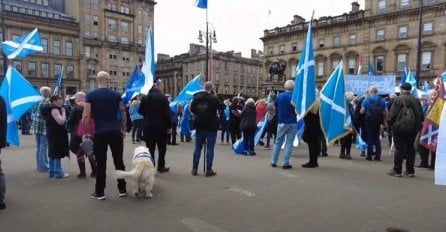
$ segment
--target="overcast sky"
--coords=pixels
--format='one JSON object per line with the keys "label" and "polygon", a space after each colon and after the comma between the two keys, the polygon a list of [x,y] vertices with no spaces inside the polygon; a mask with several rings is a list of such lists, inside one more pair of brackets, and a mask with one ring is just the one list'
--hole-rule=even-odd
{"label": "overcast sky", "polygon": [[[242,52],[242,57],[249,57],[251,48],[259,50],[263,50],[262,42],[259,38],[263,36],[263,30],[289,25],[294,15],[299,15],[303,17],[308,21],[311,17],[312,11],[315,10],[315,18],[340,15],[351,11],[351,2],[357,0],[208,0],[208,20],[215,30],[217,37],[217,43],[212,45],[214,50],[221,51],[227,51],[232,50],[236,52]],[[199,30],[205,31],[206,10],[198,8],[193,5],[194,0],[156,0],[155,11],[155,33],[155,54],[160,53],[167,54],[172,56],[188,52],[190,43],[199,43],[198,39]],[[364,0],[359,0],[360,9],[364,9]]]}

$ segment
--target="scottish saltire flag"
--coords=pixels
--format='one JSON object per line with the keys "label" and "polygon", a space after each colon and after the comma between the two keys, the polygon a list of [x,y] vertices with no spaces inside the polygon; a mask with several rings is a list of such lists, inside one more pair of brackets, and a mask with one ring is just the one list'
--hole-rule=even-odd
{"label": "scottish saltire flag", "polygon": [[144,75],[144,84],[142,88],[141,89],[141,93],[143,94],[147,94],[153,86],[155,71],[156,65],[155,67],[154,47],[154,43],[152,31],[152,28],[149,28],[148,32],[147,30],[145,49],[145,57],[142,68],[142,72]]}
{"label": "scottish saltire flag", "polygon": [[[438,185],[446,185],[446,146],[442,145],[443,146],[438,146],[436,152],[435,173],[435,184]],[[442,141],[442,142],[446,141],[446,107],[443,107],[439,124],[439,128],[438,141]]]}
{"label": "scottish saltire flag", "polygon": [[4,54],[10,59],[24,58],[37,52],[43,51],[41,40],[37,28],[35,28],[32,32],[26,35],[21,36],[17,38],[12,41],[8,41],[2,42],[2,49]]}
{"label": "scottish saltire flag", "polygon": [[407,78],[408,70],[406,66],[401,74],[401,84],[405,83]]}
{"label": "scottish saltire flag", "polygon": [[367,144],[362,138],[360,133],[357,133],[356,136],[356,141],[355,146],[358,150],[362,151],[366,151],[368,146]]}
{"label": "scottish saltire flag", "polygon": [[[431,151],[436,151],[438,142],[438,138],[439,130],[440,126],[441,114],[443,110],[445,101],[443,96],[445,95],[444,91],[439,91],[437,98],[430,108],[423,123],[423,127],[421,132],[420,139],[419,143]],[[444,84],[440,78],[439,82],[439,87],[444,89]]]}
{"label": "scottish saltire flag", "polygon": [[187,83],[177,96],[169,105],[171,109],[173,112],[177,112],[177,106],[178,104],[185,105],[193,96],[196,93],[203,90],[203,86],[200,84],[201,78],[201,74],[199,74]]}
{"label": "scottish saltire flag", "polygon": [[195,0],[195,1],[194,5],[199,8],[206,9],[207,9],[207,2],[209,1],[205,0]]}
{"label": "scottish saltire flag", "polygon": [[42,100],[42,98],[38,91],[14,68],[10,65],[0,88],[0,95],[5,99],[7,111],[7,143],[18,146],[19,144],[19,139],[17,127],[17,120],[36,103]]}
{"label": "scottish saltire flag", "polygon": [[139,94],[141,92],[141,88],[143,87],[145,79],[143,74],[139,72],[138,64],[137,66],[136,64],[129,79],[123,95],[122,94],[122,98],[124,105],[128,104],[135,94]]}
{"label": "scottish saltire flag", "polygon": [[430,89],[430,87],[427,81],[424,81],[422,88],[422,89],[424,92],[428,92]]}
{"label": "scottish saltire flag", "polygon": [[53,94],[59,94],[60,96],[61,92],[62,79],[63,75],[63,65],[59,73],[58,74],[56,82],[55,87]]}
{"label": "scottish saltire flag", "polygon": [[313,46],[312,38],[311,21],[309,24],[305,41],[303,45],[303,49],[299,59],[299,62],[296,68],[295,86],[292,95],[291,101],[295,108],[296,113],[303,117],[309,110],[314,103],[316,99],[315,84],[315,71],[314,67]]}
{"label": "scottish saltire flag", "polygon": [[373,65],[369,59],[368,61],[368,74],[369,76],[373,76],[374,74],[374,70]]}
{"label": "scottish saltire flag", "polygon": [[257,128],[255,134],[254,141],[254,145],[257,145],[259,142],[262,134],[266,127],[267,123],[267,116],[265,115],[257,124]]}
{"label": "scottish saltire flag", "polygon": [[357,74],[358,76],[361,75],[362,69],[362,57],[360,54],[359,61],[359,62]]}
{"label": "scottish saltire flag", "polygon": [[327,81],[320,93],[321,95],[321,99],[319,112],[321,119],[321,127],[326,139],[327,144],[330,144],[348,134],[352,131],[351,123],[348,123],[348,118],[350,117],[346,98],[345,97],[345,83],[343,71],[343,64],[344,63],[340,62]]}
{"label": "scottish saltire flag", "polygon": [[401,84],[407,83],[406,82],[411,84],[412,86],[411,95],[415,97],[418,97],[418,94],[416,81],[415,77],[411,71],[405,68],[404,72],[402,73],[402,77]]}
{"label": "scottish saltire flag", "polygon": [[444,72],[441,76],[441,78],[438,78],[439,82],[437,82],[439,86],[438,96],[439,95],[443,95],[444,97],[442,98],[446,99],[446,91],[445,87],[446,87],[444,84],[446,81],[446,72]]}

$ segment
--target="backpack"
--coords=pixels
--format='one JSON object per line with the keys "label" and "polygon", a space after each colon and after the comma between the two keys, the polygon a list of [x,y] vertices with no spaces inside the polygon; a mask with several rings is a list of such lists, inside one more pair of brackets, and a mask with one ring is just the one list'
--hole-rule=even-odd
{"label": "backpack", "polygon": [[402,109],[399,112],[393,125],[392,130],[397,132],[410,133],[414,132],[415,130],[416,123],[415,114],[412,108],[407,106],[408,105],[403,105]]}
{"label": "backpack", "polygon": [[206,98],[202,100],[196,105],[196,111],[194,115],[194,122],[195,126],[202,127],[207,125],[211,119],[212,115],[211,114],[211,110],[209,102],[210,101]]}
{"label": "backpack", "polygon": [[372,124],[378,126],[384,123],[384,109],[381,104],[381,98],[379,98],[379,99],[375,101],[370,103],[370,113],[368,117],[368,118]]}

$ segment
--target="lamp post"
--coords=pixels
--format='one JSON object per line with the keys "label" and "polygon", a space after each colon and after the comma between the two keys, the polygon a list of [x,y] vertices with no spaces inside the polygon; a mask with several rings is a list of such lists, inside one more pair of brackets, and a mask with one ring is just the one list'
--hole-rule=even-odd
{"label": "lamp post", "polygon": [[211,26],[213,28],[209,28],[209,22],[206,22],[206,32],[204,32],[200,30],[199,33],[198,39],[200,43],[203,43],[203,34],[205,34],[206,52],[206,63],[205,76],[205,80],[213,82],[212,75],[209,75],[209,58],[213,59],[212,58],[212,43],[217,43],[216,34],[216,33],[215,29]]}
{"label": "lamp post", "polygon": [[423,0],[420,0],[419,18],[419,22],[418,29],[419,29],[418,34],[417,49],[417,53],[416,72],[416,77],[415,75],[416,82],[416,86],[414,87],[418,88],[420,79],[421,58],[421,45],[422,29],[423,23],[422,25],[423,7]]}

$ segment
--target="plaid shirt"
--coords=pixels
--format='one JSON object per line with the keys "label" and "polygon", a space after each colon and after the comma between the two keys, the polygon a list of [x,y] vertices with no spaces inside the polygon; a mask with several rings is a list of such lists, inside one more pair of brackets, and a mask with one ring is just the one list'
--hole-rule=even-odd
{"label": "plaid shirt", "polygon": [[42,117],[41,110],[43,106],[50,103],[49,99],[45,99],[45,100],[40,101],[37,105],[33,107],[31,111],[32,117],[32,124],[31,129],[34,133],[35,134],[46,135],[46,123],[44,118]]}

